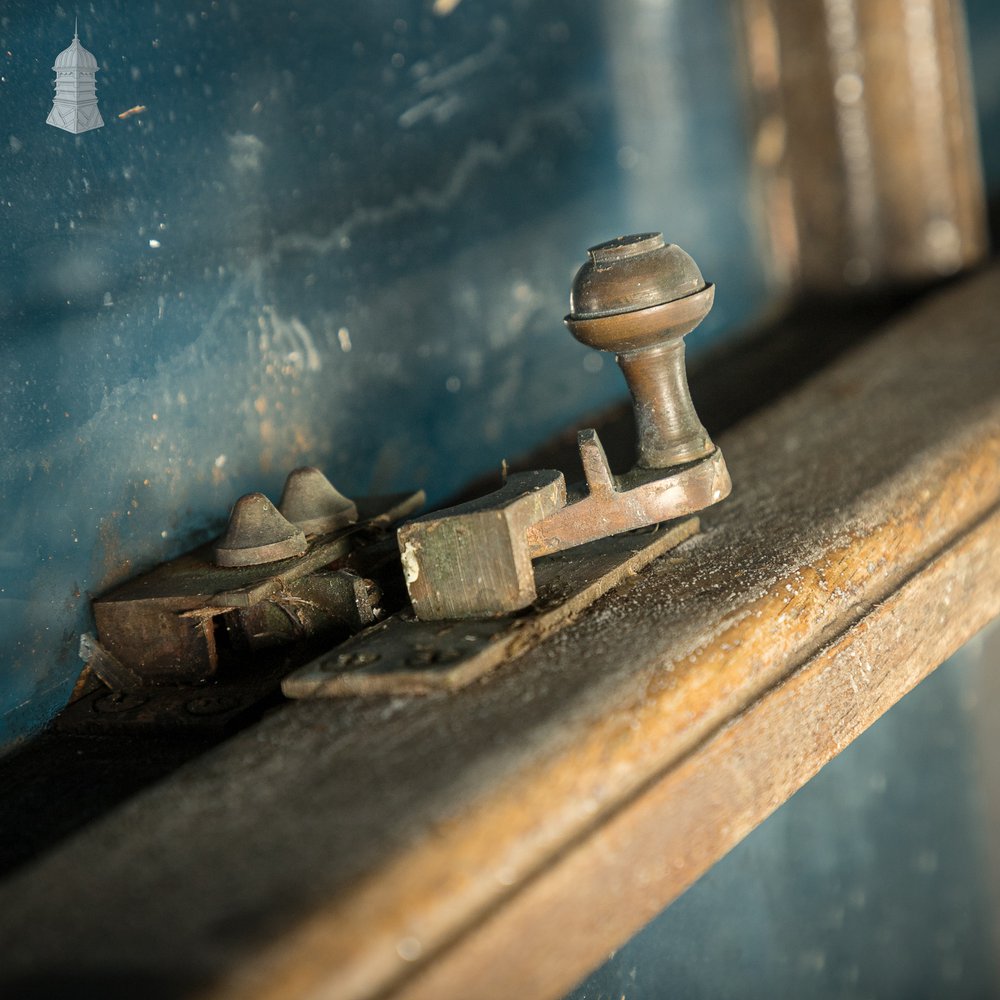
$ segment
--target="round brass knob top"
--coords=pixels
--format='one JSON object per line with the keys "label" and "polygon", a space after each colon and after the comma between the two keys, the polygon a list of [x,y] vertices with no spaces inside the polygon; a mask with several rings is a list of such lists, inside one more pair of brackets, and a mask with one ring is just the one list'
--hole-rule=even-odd
{"label": "round brass knob top", "polygon": [[618,237],[588,249],[588,261],[577,271],[571,291],[569,319],[588,319],[635,311],[677,300],[701,291],[707,284],[694,260],[677,245],[665,243],[661,233],[645,233]]}

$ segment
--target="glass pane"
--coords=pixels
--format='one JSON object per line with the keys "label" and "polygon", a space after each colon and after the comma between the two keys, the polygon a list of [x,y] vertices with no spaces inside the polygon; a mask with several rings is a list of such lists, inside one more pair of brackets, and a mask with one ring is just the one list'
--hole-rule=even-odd
{"label": "glass pane", "polygon": [[841,997],[985,997],[1000,990],[995,960],[1000,931],[1000,841],[995,833],[1000,812],[1000,684],[1000,622],[996,622],[907,696],[693,886],[569,995],[570,1000],[646,1000],[667,996],[690,998]]}

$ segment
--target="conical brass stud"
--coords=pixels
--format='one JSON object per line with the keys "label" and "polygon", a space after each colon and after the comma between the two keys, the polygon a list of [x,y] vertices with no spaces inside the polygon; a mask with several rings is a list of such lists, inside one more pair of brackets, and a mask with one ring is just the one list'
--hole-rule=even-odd
{"label": "conical brass stud", "polygon": [[325,534],[358,521],[358,511],[354,502],[339,492],[319,469],[307,466],[293,470],[288,477],[279,504],[279,510],[286,519],[309,535]]}
{"label": "conical brass stud", "polygon": [[214,549],[216,564],[223,567],[255,566],[301,555],[308,549],[304,532],[286,519],[263,493],[251,493],[240,498],[233,506],[227,530]]}

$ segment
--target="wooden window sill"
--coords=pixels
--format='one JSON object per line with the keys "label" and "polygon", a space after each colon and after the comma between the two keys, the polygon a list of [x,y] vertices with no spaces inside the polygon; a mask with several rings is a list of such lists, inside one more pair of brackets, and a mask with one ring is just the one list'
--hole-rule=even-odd
{"label": "wooden window sill", "polygon": [[558,997],[681,892],[1000,609],[1000,271],[993,269],[937,294],[786,398],[721,437],[735,486],[732,498],[703,516],[704,533],[595,605],[570,628],[480,683],[453,695],[388,701],[300,703],[279,711],[67,841],[0,886],[2,986],[122,982],[179,996],[198,991],[216,997]]}

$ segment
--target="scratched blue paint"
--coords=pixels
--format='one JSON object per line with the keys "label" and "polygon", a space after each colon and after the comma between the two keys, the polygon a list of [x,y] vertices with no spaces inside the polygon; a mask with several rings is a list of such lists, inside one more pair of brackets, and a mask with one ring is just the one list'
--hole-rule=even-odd
{"label": "scratched blue paint", "polygon": [[[77,137],[45,125],[53,94],[52,60],[73,38],[73,7],[7,0],[0,13],[0,352],[5,377],[0,388],[0,746],[39,728],[65,701],[80,667],[76,651],[92,595],[212,534],[239,493],[260,488],[276,496],[287,471],[304,462],[319,464],[346,493],[424,486],[435,500],[624,392],[618,374],[571,340],[561,326],[570,278],[587,245],[625,230],[660,228],[691,251],[720,289],[703,343],[754,312],[767,298],[749,233],[744,148],[721,1],[628,5],[655,17],[630,39],[623,6],[556,0],[463,3],[441,18],[417,0],[330,4],[236,0],[195,4],[121,0],[79,6],[81,42],[98,58],[97,93],[106,127]],[[637,43],[658,67],[653,102],[639,120],[619,98]],[[118,114],[139,104],[149,111],[121,120]]]}

